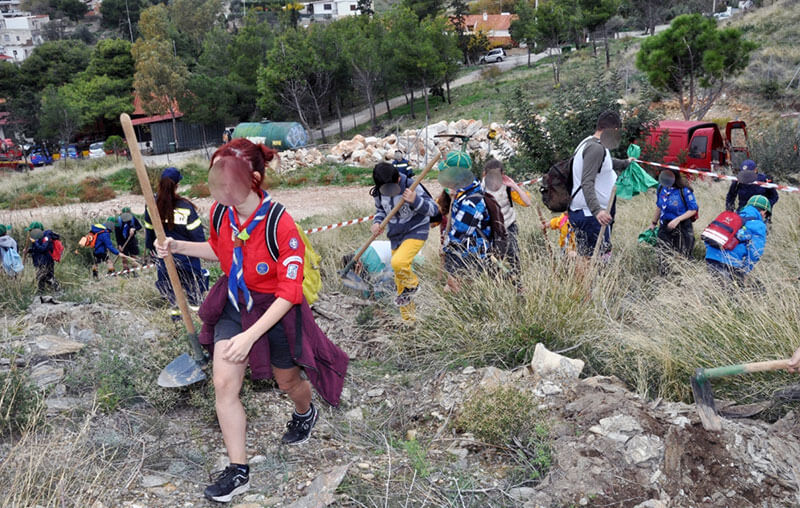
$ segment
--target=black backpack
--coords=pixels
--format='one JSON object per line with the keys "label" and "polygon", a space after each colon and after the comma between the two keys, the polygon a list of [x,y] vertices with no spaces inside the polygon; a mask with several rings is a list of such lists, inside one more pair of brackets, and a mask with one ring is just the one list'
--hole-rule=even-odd
{"label": "black backpack", "polygon": [[490,240],[492,244],[492,250],[504,256],[506,251],[508,239],[508,233],[504,224],[504,216],[501,207],[494,197],[486,191],[483,196],[490,221]]}
{"label": "black backpack", "polygon": [[[560,213],[568,211],[570,203],[581,189],[581,185],[572,193],[573,181],[573,164],[575,157],[587,141],[585,139],[578,147],[570,158],[559,161],[552,165],[542,178],[540,189],[544,205],[553,212]],[[602,171],[602,163],[598,172]]]}
{"label": "black backpack", "polygon": [[566,212],[574,195],[571,191],[573,185],[572,170],[574,156],[568,159],[559,161],[552,165],[542,178],[540,189],[544,205],[553,212],[559,213]]}

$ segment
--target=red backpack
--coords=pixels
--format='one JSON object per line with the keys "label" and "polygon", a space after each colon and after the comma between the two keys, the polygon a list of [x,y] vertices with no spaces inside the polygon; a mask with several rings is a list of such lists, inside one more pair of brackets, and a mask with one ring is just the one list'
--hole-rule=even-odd
{"label": "red backpack", "polygon": [[739,242],[736,235],[743,225],[743,221],[740,215],[734,212],[728,211],[724,211],[715,218],[704,230],[701,235],[702,240],[714,247],[724,250],[731,250],[735,248]]}
{"label": "red backpack", "polygon": [[45,236],[49,237],[53,244],[53,250],[51,254],[52,259],[56,262],[60,262],[64,251],[64,245],[60,239],[60,235],[50,230],[45,232]]}

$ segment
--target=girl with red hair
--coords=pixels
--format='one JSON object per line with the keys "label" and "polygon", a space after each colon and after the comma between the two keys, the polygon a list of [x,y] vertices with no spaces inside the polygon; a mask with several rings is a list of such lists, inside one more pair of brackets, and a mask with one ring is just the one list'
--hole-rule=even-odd
{"label": "girl with red hair", "polygon": [[[273,201],[263,188],[265,166],[275,155],[275,151],[244,139],[237,139],[220,147],[212,156],[208,179],[210,192],[216,201],[212,206],[209,241],[203,242],[176,241],[168,238],[164,245],[157,245],[159,255],[164,256],[169,252],[218,261],[226,275],[220,278],[209,292],[199,311],[203,324],[199,341],[212,353],[217,415],[230,464],[203,493],[209,499],[223,503],[248,489],[249,479],[246,450],[246,416],[239,395],[248,364],[253,379],[274,377],[280,389],[287,393],[294,404],[294,412],[281,441],[286,444],[299,444],[308,440],[317,418],[317,409],[312,402],[311,384],[323,399],[334,406],[338,405],[348,362],[348,356],[329,340],[316,324],[302,291],[304,246],[293,220],[280,204]],[[301,378],[301,368],[308,379]]]}

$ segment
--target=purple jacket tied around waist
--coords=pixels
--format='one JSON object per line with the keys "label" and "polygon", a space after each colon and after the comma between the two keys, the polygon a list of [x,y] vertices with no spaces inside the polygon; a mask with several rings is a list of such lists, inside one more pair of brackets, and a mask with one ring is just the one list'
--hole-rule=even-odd
{"label": "purple jacket tied around waist", "polygon": [[[338,406],[349,359],[347,355],[327,337],[315,322],[311,308],[304,299],[302,304],[296,305],[281,319],[289,344],[293,360],[304,369],[311,383],[322,398],[333,406]],[[214,328],[222,313],[227,301],[227,276],[222,276],[210,290],[199,311],[199,315],[203,323],[199,338],[200,343],[213,355]],[[252,379],[272,378],[270,358],[269,344],[266,333],[252,346],[249,355],[249,363]],[[246,330],[256,322],[277,298],[272,294],[251,292],[254,302],[251,312],[246,311],[240,295],[240,303],[242,326]],[[298,325],[301,332],[298,336]]]}

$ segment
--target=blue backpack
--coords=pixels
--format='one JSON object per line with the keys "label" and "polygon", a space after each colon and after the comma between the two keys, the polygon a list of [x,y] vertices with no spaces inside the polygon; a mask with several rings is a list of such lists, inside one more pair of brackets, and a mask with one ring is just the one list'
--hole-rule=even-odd
{"label": "blue backpack", "polygon": [[10,275],[15,275],[21,272],[24,268],[22,260],[16,249],[8,247],[9,248],[0,248],[2,252],[2,262],[4,270]]}

